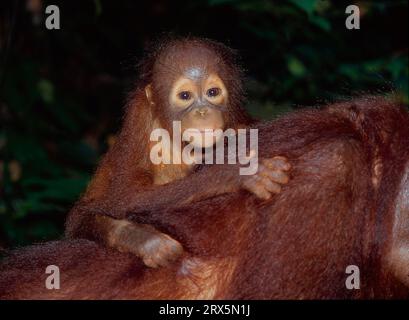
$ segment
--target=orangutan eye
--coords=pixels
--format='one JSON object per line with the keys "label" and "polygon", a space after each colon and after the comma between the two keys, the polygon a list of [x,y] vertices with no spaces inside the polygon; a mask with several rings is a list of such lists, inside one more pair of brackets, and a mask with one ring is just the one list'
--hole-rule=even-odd
{"label": "orangutan eye", "polygon": [[207,93],[207,96],[211,97],[215,97],[219,95],[220,95],[221,91],[219,88],[210,88],[209,90],[208,88],[206,95]]}
{"label": "orangutan eye", "polygon": [[179,93],[178,96],[180,99],[185,100],[190,100],[192,96],[190,92],[188,91],[183,91]]}

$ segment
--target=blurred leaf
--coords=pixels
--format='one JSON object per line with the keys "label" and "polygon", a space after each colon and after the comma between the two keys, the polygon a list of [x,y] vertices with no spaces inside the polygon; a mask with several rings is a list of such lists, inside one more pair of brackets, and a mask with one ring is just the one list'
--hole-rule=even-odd
{"label": "blurred leaf", "polygon": [[94,0],[95,8],[95,10],[96,16],[100,16],[102,12],[102,5],[100,0]]}
{"label": "blurred leaf", "polygon": [[290,0],[292,3],[304,11],[309,15],[311,15],[314,11],[319,0]]}
{"label": "blurred leaf", "polygon": [[300,77],[305,75],[306,71],[306,69],[303,63],[298,59],[294,57],[290,57],[288,60],[288,68],[291,74],[297,77]]}
{"label": "blurred leaf", "polygon": [[54,88],[51,82],[45,79],[40,79],[40,80],[38,83],[38,89],[40,93],[40,95],[45,103],[50,104],[54,102]]}
{"label": "blurred leaf", "polygon": [[309,19],[310,21],[325,31],[327,31],[327,32],[331,30],[331,26],[330,22],[326,19],[322,17],[316,16],[311,16]]}
{"label": "blurred leaf", "polygon": [[26,189],[31,189],[36,191],[31,191],[29,198],[28,197],[29,201],[44,201],[48,200],[59,201],[71,201],[74,199],[76,199],[82,190],[84,190],[88,182],[88,177],[79,177],[77,178],[44,179],[39,178],[25,179],[22,185]]}

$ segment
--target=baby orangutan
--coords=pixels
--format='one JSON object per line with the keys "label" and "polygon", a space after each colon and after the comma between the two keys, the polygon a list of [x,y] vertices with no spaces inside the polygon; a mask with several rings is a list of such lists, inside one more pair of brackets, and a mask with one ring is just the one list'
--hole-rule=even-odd
{"label": "baby orangutan", "polygon": [[[66,232],[68,237],[93,239],[124,252],[136,254],[150,267],[165,266],[179,257],[184,250],[179,242],[149,225],[135,223],[128,220],[129,214],[162,210],[176,204],[179,206],[243,188],[263,200],[269,199],[273,193],[279,193],[282,185],[288,182],[287,172],[291,167],[284,157],[263,158],[255,175],[240,175],[238,165],[226,164],[199,165],[183,163],[153,164],[150,155],[154,142],[150,141],[152,131],[159,128],[166,129],[171,137],[175,134],[172,124],[177,120],[180,124],[180,134],[196,128],[201,136],[195,147],[203,149],[214,147],[217,139],[208,140],[204,138],[206,130],[248,128],[254,121],[242,110],[243,99],[241,70],[236,65],[234,55],[230,49],[219,43],[204,39],[186,38],[164,42],[149,54],[141,65],[141,74],[139,82],[128,101],[123,126],[115,143],[104,157],[84,196],[78,202],[67,217]],[[183,144],[172,141],[177,147],[168,154],[162,149],[162,156],[173,160]]]}

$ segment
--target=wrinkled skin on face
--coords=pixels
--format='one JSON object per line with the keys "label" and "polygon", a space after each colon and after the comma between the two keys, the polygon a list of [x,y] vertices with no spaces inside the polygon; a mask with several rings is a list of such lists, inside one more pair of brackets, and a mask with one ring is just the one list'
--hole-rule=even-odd
{"label": "wrinkled skin on face", "polygon": [[185,44],[181,44],[157,60],[154,66],[152,83],[145,88],[147,96],[153,105],[167,106],[167,108],[155,111],[165,113],[168,129],[171,130],[171,120],[180,120],[182,133],[187,130],[200,135],[202,143],[196,147],[211,147],[217,139],[204,139],[205,131],[209,130],[226,129],[229,94],[224,81],[228,70],[224,70],[222,62],[218,56],[206,47],[196,46],[188,46],[179,48]]}

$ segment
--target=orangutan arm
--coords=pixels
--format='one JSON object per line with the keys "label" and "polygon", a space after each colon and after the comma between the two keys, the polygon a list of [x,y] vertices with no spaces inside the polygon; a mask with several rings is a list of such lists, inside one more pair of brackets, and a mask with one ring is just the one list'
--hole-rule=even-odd
{"label": "orangutan arm", "polygon": [[272,193],[280,192],[280,184],[287,183],[288,178],[285,172],[291,168],[284,158],[277,157],[265,160],[259,165],[257,174],[250,176],[239,176],[238,166],[232,165],[213,165],[191,174],[187,177],[161,186],[149,186],[141,190],[135,190],[134,184],[123,184],[111,191],[107,197],[100,197],[97,201],[88,199],[84,197],[71,212],[67,220],[67,236],[92,239],[119,250],[133,253],[142,258],[145,264],[152,267],[165,266],[178,257],[183,251],[182,246],[175,240],[148,225],[127,221],[128,214],[134,214],[159,211],[177,206],[181,206],[215,196],[236,191],[242,188],[254,193],[258,198],[269,199]]}

